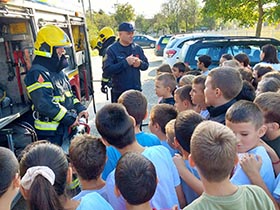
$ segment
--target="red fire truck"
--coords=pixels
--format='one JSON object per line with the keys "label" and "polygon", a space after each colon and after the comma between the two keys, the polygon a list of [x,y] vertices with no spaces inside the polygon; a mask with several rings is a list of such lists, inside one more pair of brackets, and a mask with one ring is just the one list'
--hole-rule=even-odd
{"label": "red fire truck", "polygon": [[69,78],[72,89],[78,99],[87,105],[94,98],[93,91],[93,76],[91,68],[90,48],[84,12],[83,1],[79,0],[0,0],[0,70],[1,74],[0,79],[0,135],[5,137],[0,139],[0,145],[5,144],[1,141],[6,141],[8,147],[14,149],[13,135],[15,132],[15,122],[19,123],[25,119],[31,112],[31,103],[26,91],[26,88],[23,81],[27,72],[30,68],[33,57],[33,46],[38,30],[43,26],[47,24],[57,25],[67,33],[72,42],[72,47],[66,50],[69,66],[65,71]]}

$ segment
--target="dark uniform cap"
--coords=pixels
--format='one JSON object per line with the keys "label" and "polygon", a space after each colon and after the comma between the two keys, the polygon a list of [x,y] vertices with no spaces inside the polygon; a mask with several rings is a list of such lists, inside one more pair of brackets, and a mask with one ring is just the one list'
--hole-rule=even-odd
{"label": "dark uniform cap", "polygon": [[132,24],[127,22],[124,22],[120,24],[118,28],[118,31],[122,31],[131,32],[135,31],[135,30]]}

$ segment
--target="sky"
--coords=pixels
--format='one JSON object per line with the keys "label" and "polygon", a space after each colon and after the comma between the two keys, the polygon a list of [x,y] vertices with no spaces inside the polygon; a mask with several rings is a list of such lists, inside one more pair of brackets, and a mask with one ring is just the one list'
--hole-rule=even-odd
{"label": "sky", "polygon": [[[91,4],[92,10],[97,11],[101,9],[107,13],[112,12],[114,12],[114,4],[123,4],[128,3],[134,7],[136,15],[138,15],[142,14],[147,18],[152,18],[154,14],[158,13],[161,9],[161,5],[167,1],[168,0],[90,0]],[[87,0],[84,0],[84,1],[86,5]]]}

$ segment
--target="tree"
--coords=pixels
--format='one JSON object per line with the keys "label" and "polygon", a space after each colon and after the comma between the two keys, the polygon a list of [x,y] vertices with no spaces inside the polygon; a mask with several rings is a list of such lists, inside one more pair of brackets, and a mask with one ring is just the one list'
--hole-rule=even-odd
{"label": "tree", "polygon": [[216,0],[204,0],[205,4],[202,12],[209,18],[213,17],[216,18],[221,18],[225,21],[229,21],[236,20],[240,21],[240,25],[247,26],[254,26],[256,23],[256,37],[261,35],[262,26],[264,21],[274,21],[280,18],[277,14],[279,10],[275,7],[279,7],[275,2],[275,0]]}
{"label": "tree", "polygon": [[135,27],[138,32],[145,34],[147,34],[147,33],[149,30],[151,26],[151,20],[149,19],[145,19],[144,15],[138,15],[136,18],[135,23]]}
{"label": "tree", "polygon": [[117,4],[116,7],[116,13],[114,15],[115,21],[116,19],[117,24],[119,24],[123,22],[129,22],[133,20],[135,20],[135,15],[134,8],[128,3],[124,4]]}

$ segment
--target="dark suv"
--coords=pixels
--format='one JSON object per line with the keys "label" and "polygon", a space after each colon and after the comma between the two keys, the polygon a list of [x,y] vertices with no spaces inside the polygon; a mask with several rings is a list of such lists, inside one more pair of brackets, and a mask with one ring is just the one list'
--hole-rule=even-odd
{"label": "dark suv", "polygon": [[156,43],[155,49],[154,51],[156,56],[163,56],[163,53],[164,49],[172,36],[173,35],[163,35],[159,37]]}
{"label": "dark suv", "polygon": [[[198,57],[205,54],[210,56],[212,60],[211,67],[210,65],[209,69],[219,66],[219,62],[221,55],[226,53],[231,54],[234,56],[242,52],[247,54],[250,60],[250,65],[253,66],[260,61],[261,46],[268,44],[273,44],[277,48],[279,53],[280,45],[280,41],[272,38],[251,37],[247,36],[242,36],[238,37],[234,36],[220,36],[214,39],[213,38],[209,39],[206,37],[199,39],[191,41],[187,41],[182,48],[179,57],[179,61],[186,63],[193,69],[197,69],[197,61]],[[278,52],[278,57],[280,58],[279,54]]]}

